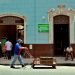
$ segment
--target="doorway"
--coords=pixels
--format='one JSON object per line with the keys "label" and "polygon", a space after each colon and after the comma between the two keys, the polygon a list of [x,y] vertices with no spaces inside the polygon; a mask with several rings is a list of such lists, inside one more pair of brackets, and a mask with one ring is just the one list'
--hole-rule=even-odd
{"label": "doorway", "polygon": [[66,16],[62,16],[64,15],[60,16],[62,15],[56,17],[53,19],[58,21],[54,21],[54,55],[57,56],[63,56],[64,54],[64,50],[68,45],[69,47],[69,41],[70,43],[69,38],[69,18]]}
{"label": "doorway", "polygon": [[13,44],[16,40],[16,25],[0,25],[0,40],[3,38],[8,38]]}
{"label": "doorway", "polygon": [[[12,54],[14,53],[14,46],[16,42],[17,39],[19,38],[23,40],[24,38],[24,33],[22,31],[24,30],[23,26],[24,28],[24,19],[21,17],[13,15],[5,15],[7,16],[3,15],[5,16],[0,17],[0,40],[2,43],[3,39],[7,38],[11,41],[13,45]],[[3,50],[3,46],[2,44],[2,48]],[[19,34],[20,34],[20,35],[19,36]],[[5,42],[4,41],[4,43],[5,43]]]}

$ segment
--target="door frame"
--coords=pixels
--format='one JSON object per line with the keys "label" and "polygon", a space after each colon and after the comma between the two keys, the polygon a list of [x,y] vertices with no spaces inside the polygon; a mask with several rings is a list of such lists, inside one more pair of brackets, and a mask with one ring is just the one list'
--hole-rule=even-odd
{"label": "door frame", "polygon": [[[53,36],[54,49],[54,56],[56,55],[55,52],[56,54],[55,50],[56,50],[55,46],[56,48],[55,39],[55,34],[56,36],[54,29],[55,29],[55,25],[62,25],[60,26],[65,25],[66,25],[67,23],[68,27],[69,28],[69,16],[63,15],[56,15],[58,16],[54,16],[53,19],[53,24],[54,22],[53,26],[53,30],[54,34],[53,32],[54,38]],[[69,34],[70,30],[70,29],[68,29],[68,39],[67,41],[69,42],[67,42],[69,46],[70,42],[70,38],[69,40],[70,35],[69,37],[70,33]],[[58,52],[59,55],[60,53],[62,54],[63,54],[65,52],[63,51],[65,50],[61,51],[59,54]],[[56,47],[59,48],[59,47],[60,46]],[[62,55],[60,55],[61,57]],[[62,40],[62,39],[61,38],[61,40]],[[62,49],[61,48],[61,50],[62,50]],[[57,51],[58,51],[58,50],[57,49]],[[63,52],[62,53],[61,52],[62,52]]]}
{"label": "door frame", "polygon": [[[6,14],[0,14],[0,19],[5,17],[14,17],[14,18],[18,18],[24,20],[23,26],[24,26],[24,44],[26,44],[28,42],[26,41],[26,25],[27,25],[27,19],[26,16],[24,16],[17,13],[16,15],[14,12],[13,14],[10,13],[9,14],[6,13]],[[21,25],[20,23],[16,23],[16,24],[14,24],[14,25]],[[12,22],[9,25],[13,25]],[[2,25],[2,22],[1,25]],[[5,24],[4,24],[5,25]],[[8,24],[7,25],[8,25]]]}
{"label": "door frame", "polygon": [[69,16],[69,29],[70,33],[69,31],[70,35],[69,33],[70,38],[69,36],[70,42],[70,44],[75,44],[75,40],[74,33],[75,29],[74,31],[75,22],[74,24],[75,20],[75,9],[71,10],[68,10],[68,8],[66,8],[66,5],[57,5],[57,8],[52,8],[51,10],[51,7],[48,11],[48,16],[49,28],[49,32],[48,37],[49,35],[48,43],[52,45],[52,53],[51,53],[53,57],[54,55],[54,45],[53,36],[54,38],[53,33],[53,17],[57,15],[64,15]]}

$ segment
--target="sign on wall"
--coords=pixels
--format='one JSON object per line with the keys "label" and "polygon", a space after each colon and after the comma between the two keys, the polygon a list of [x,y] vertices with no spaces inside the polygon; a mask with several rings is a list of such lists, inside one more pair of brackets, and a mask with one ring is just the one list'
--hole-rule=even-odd
{"label": "sign on wall", "polygon": [[49,30],[49,24],[38,24],[38,32],[48,32]]}

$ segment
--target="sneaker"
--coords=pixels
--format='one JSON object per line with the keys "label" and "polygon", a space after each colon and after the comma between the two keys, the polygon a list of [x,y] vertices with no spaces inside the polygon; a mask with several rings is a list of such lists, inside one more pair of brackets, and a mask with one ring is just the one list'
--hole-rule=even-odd
{"label": "sneaker", "polygon": [[23,68],[25,65],[22,65]]}
{"label": "sneaker", "polygon": [[12,68],[16,68],[13,66],[9,67]]}

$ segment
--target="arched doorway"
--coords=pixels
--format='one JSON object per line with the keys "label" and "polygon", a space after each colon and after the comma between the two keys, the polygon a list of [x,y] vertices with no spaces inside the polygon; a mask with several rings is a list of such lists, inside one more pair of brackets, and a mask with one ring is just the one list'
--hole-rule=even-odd
{"label": "arched doorway", "polygon": [[[23,35],[24,31],[24,19],[21,17],[14,15],[4,15],[0,16],[0,40],[2,43],[3,39],[8,38],[13,44],[13,49],[15,44],[16,43],[16,39],[21,38],[23,41],[24,37],[24,33]],[[13,50],[12,53],[13,55]]]}
{"label": "arched doorway", "polygon": [[56,15],[58,16],[54,16],[53,21],[54,25],[53,30],[54,28],[54,55],[56,56],[60,56],[64,55],[64,48],[65,48],[69,45],[70,41],[69,36],[69,16],[63,15]]}

